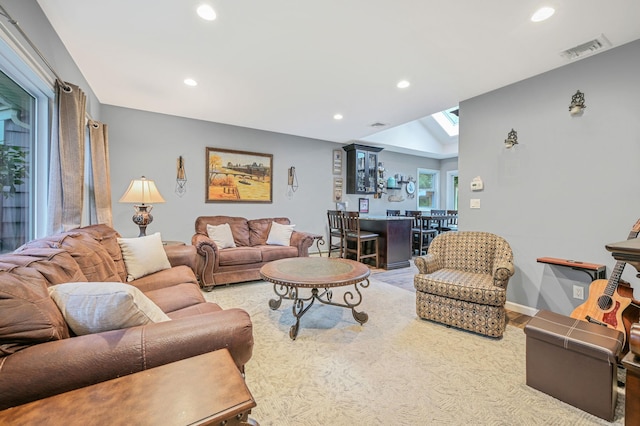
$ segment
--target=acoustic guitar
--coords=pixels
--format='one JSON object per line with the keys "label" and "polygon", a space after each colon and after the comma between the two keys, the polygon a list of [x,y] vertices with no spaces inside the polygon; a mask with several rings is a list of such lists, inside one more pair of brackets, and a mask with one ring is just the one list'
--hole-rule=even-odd
{"label": "acoustic guitar", "polygon": [[[625,342],[628,334],[622,316],[623,312],[632,302],[632,290],[629,298],[620,293],[618,288],[619,280],[627,262],[617,261],[609,280],[603,279],[596,280],[591,283],[589,290],[589,296],[585,302],[579,306],[571,313],[570,317],[576,319],[583,320],[605,326],[622,332],[624,336]],[[627,239],[632,239],[637,237],[640,232],[640,218],[633,227]]]}

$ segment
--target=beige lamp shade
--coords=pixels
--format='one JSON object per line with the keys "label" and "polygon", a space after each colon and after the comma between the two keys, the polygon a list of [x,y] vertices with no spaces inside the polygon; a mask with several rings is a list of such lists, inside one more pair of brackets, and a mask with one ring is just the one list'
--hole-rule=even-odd
{"label": "beige lamp shade", "polygon": [[159,192],[153,180],[149,180],[142,176],[141,178],[132,180],[128,188],[118,202],[127,203],[138,203],[142,204],[155,203],[161,203],[165,201]]}

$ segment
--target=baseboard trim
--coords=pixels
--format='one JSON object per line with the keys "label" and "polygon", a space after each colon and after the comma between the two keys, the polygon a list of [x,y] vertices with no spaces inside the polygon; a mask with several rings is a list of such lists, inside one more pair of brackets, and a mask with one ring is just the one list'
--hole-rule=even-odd
{"label": "baseboard trim", "polygon": [[505,308],[511,311],[530,316],[534,316],[538,313],[538,309],[519,304],[512,302],[507,301],[505,304]]}

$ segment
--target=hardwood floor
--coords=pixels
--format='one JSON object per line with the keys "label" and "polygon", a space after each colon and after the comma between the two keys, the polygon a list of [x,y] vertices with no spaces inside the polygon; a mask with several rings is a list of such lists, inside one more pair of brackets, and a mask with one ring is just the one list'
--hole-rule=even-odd
{"label": "hardwood floor", "polygon": [[[414,276],[417,272],[417,269],[412,262],[410,267],[392,270],[387,271],[387,270],[371,267],[371,275],[377,279],[391,285],[410,291],[415,292],[413,281]],[[507,318],[509,324],[523,329],[524,327],[531,318],[530,316],[511,311],[507,309]]]}

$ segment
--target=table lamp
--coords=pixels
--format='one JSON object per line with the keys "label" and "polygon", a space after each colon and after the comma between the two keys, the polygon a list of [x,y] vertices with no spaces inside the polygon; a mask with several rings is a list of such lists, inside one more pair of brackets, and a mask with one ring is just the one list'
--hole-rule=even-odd
{"label": "table lamp", "polygon": [[132,218],[134,223],[138,225],[140,230],[139,237],[146,236],[146,226],[152,222],[153,217],[150,213],[153,206],[147,203],[161,203],[165,201],[159,192],[154,182],[143,177],[132,180],[124,195],[120,198],[119,202],[124,203],[140,203],[134,205],[135,213]]}

